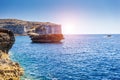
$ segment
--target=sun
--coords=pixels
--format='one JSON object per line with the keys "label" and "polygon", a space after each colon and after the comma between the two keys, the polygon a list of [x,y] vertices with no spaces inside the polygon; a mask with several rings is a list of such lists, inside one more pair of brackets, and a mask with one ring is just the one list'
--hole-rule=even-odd
{"label": "sun", "polygon": [[65,12],[61,11],[64,12],[60,14],[58,18],[59,20],[58,21],[62,26],[62,33],[65,34],[75,34],[77,30],[75,29],[77,29],[78,21],[79,21],[77,15],[76,17],[76,13],[72,12]]}
{"label": "sun", "polygon": [[62,33],[65,34],[74,34],[75,32],[75,24],[72,22],[68,22],[70,23],[66,23],[62,24]]}
{"label": "sun", "polygon": [[72,19],[70,18],[64,18],[62,22],[62,33],[65,34],[75,34],[76,32],[77,24],[77,20],[73,18]]}

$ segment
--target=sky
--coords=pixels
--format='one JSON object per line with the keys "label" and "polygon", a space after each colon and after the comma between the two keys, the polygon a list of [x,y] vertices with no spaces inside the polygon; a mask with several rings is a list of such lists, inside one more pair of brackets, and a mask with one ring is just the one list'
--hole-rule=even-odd
{"label": "sky", "polygon": [[0,0],[0,18],[2,19],[11,18],[24,20],[31,21],[50,22],[60,24],[62,25],[62,33],[65,34],[120,34],[120,0]]}

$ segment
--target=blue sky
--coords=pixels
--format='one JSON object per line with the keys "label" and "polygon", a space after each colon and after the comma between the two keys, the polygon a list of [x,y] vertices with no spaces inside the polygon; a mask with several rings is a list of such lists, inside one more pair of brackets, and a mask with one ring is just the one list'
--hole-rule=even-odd
{"label": "blue sky", "polygon": [[63,33],[68,34],[115,34],[120,33],[120,0],[0,0],[0,18],[13,18],[25,20],[33,21],[50,22],[57,23],[62,25]]}

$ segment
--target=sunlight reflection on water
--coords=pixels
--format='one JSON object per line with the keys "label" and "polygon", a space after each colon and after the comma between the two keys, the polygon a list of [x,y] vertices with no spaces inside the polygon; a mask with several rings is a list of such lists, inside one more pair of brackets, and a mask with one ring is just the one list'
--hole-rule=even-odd
{"label": "sunlight reflection on water", "polygon": [[64,40],[63,43],[54,44],[50,43],[41,44],[31,43],[30,38],[25,36],[18,36],[16,37],[16,41],[12,49],[11,50],[12,53],[10,53],[13,60],[17,61],[23,66],[25,70],[25,75],[22,77],[25,78],[26,76],[27,80],[37,80],[83,80],[119,80],[120,78],[120,53],[120,35],[113,35],[113,37],[109,38],[103,37],[106,35],[66,35]]}

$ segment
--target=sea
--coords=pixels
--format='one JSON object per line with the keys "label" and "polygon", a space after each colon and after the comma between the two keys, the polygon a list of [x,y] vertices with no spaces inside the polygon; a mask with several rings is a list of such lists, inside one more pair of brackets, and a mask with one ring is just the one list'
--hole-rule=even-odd
{"label": "sea", "polygon": [[95,35],[91,34],[85,35],[64,35],[64,39],[59,43],[32,43],[31,38],[30,40],[29,36],[16,36],[16,40],[15,43],[9,53],[12,60],[19,63],[24,69],[25,73],[24,74],[21,78],[21,80],[120,80],[120,34],[113,34],[111,35],[113,36],[109,37],[105,34],[97,34]]}

